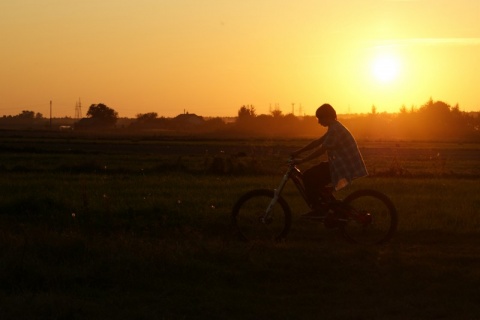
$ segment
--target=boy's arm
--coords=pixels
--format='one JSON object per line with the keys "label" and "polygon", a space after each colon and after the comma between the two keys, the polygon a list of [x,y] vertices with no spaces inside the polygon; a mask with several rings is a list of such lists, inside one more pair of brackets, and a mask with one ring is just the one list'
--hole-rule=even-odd
{"label": "boy's arm", "polygon": [[313,149],[321,145],[323,142],[325,138],[325,136],[322,136],[322,137],[318,139],[311,142],[304,147],[296,151],[292,152],[291,156],[294,157],[294,158],[303,153],[306,151]]}
{"label": "boy's arm", "polygon": [[296,151],[292,152],[292,157],[294,157],[294,158],[303,153],[306,151],[316,148],[322,144],[327,136],[327,134],[324,134],[323,136],[316,140],[314,140],[308,144],[304,147]]}
{"label": "boy's arm", "polygon": [[302,159],[297,159],[296,158],[295,163],[299,164],[302,163],[307,162],[314,159],[319,157],[325,153],[326,151],[326,149],[324,145],[321,145],[320,147],[311,153],[307,156]]}

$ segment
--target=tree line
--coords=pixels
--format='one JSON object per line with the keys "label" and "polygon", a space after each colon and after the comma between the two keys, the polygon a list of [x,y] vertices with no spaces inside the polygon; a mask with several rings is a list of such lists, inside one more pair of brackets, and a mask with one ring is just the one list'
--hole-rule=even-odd
{"label": "tree line", "polygon": [[[294,138],[318,136],[324,133],[326,129],[318,125],[317,119],[313,116],[305,116],[301,117],[290,114],[285,114],[277,108],[268,114],[258,114],[254,105],[244,105],[240,107],[235,118],[231,122],[218,117],[206,118],[195,114],[185,113],[172,118],[159,117],[156,112],[137,114],[136,118],[125,121],[119,126],[119,117],[117,111],[101,103],[91,105],[87,113],[87,117],[74,122],[71,127],[75,130],[122,130],[134,132],[148,132],[160,134],[177,133],[218,135],[225,137],[231,136],[270,137],[290,137]],[[469,113],[461,111],[458,105],[451,106],[441,101],[435,101],[431,99],[421,106],[408,108],[402,105],[398,113],[378,113],[374,105],[369,114],[339,115],[339,119],[358,139],[387,140],[436,140],[449,141],[456,140],[480,142],[480,119],[477,113]],[[40,113],[24,110],[19,115],[0,118],[0,126],[6,123],[19,122],[24,124],[30,121],[38,123],[45,122],[45,127],[49,127]]]}

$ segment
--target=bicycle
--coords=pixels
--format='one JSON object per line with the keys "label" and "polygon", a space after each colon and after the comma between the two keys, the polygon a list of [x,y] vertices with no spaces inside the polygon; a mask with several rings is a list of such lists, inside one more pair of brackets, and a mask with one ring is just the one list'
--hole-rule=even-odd
{"label": "bicycle", "polygon": [[[343,199],[337,199],[333,194],[333,187],[326,187],[320,194],[320,200],[324,214],[318,218],[328,228],[337,228],[344,238],[350,242],[364,244],[381,244],[390,240],[396,231],[398,220],[396,208],[388,196],[378,191],[370,189],[363,189],[355,191]],[[282,192],[288,180],[292,180],[302,197],[310,208],[314,210],[313,206],[309,204],[303,183],[303,174],[295,164],[292,158],[287,161],[288,166],[278,187],[274,190],[264,189],[256,189],[243,194],[234,204],[231,215],[233,228],[240,239],[245,241],[256,240],[283,240],[287,235],[292,225],[292,214],[289,205],[282,196]]]}

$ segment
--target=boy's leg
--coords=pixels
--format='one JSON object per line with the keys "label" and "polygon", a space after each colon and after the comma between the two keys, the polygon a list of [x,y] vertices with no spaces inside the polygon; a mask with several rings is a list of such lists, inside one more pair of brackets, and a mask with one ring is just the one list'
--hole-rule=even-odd
{"label": "boy's leg", "polygon": [[315,206],[318,201],[321,192],[331,181],[330,171],[328,162],[323,162],[306,170],[303,174],[303,179],[307,198],[311,206]]}

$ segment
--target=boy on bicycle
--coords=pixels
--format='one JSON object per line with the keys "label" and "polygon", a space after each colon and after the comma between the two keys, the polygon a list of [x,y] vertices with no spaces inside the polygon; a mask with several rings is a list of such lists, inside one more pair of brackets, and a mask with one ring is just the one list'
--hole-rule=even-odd
{"label": "boy on bicycle", "polygon": [[[328,128],[326,134],[302,148],[292,153],[295,163],[300,164],[317,158],[327,152],[328,162],[323,162],[308,169],[304,172],[303,177],[306,194],[311,206],[314,210],[322,208],[319,202],[320,193],[325,191],[327,185],[332,184],[335,190],[339,190],[349,184],[355,179],[369,175],[367,170],[357,144],[353,136],[346,127],[341,124],[337,119],[336,110],[329,104],[324,104],[316,110],[316,116],[320,125]],[[294,159],[299,155],[312,149],[316,149],[305,157],[298,159]],[[320,214],[318,211],[312,214]]]}

